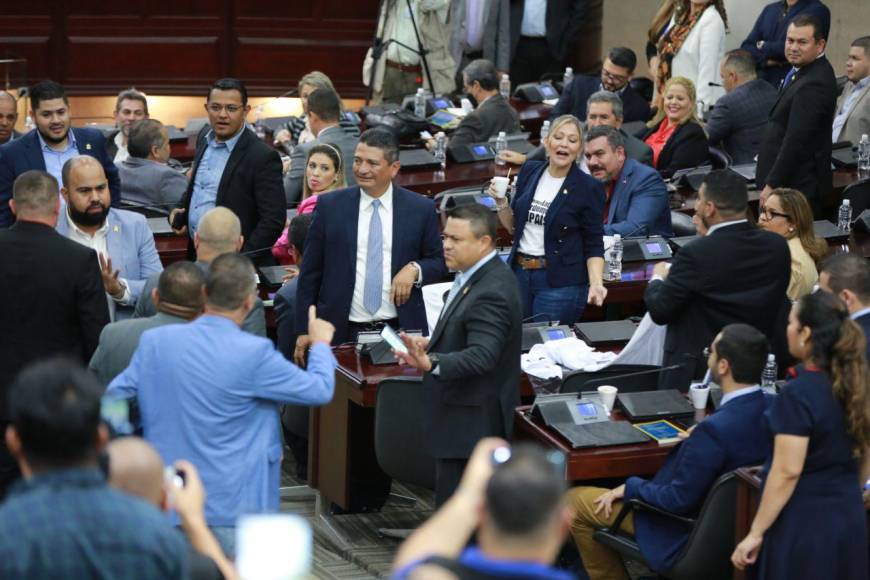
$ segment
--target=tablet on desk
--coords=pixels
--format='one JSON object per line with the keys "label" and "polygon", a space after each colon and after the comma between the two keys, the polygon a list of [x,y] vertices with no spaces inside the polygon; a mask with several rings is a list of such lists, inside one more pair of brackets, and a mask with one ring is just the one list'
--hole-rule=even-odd
{"label": "tablet on desk", "polygon": [[680,442],[679,434],[686,434],[686,432],[667,420],[660,420],[650,422],[634,424],[635,428],[641,431],[649,437],[656,441],[661,445],[670,445]]}

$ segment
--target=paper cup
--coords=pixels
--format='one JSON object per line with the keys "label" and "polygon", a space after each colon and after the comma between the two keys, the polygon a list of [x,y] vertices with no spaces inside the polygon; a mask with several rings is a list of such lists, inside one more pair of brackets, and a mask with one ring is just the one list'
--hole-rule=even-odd
{"label": "paper cup", "polygon": [[494,191],[495,197],[500,199],[506,196],[507,189],[509,182],[508,177],[501,176],[497,176],[492,178],[493,189]]}
{"label": "paper cup", "polygon": [[618,390],[615,386],[605,385],[601,385],[597,390],[604,404],[609,412],[613,410]]}
{"label": "paper cup", "polygon": [[690,394],[694,408],[699,410],[706,409],[710,390],[709,385],[698,383],[690,385]]}

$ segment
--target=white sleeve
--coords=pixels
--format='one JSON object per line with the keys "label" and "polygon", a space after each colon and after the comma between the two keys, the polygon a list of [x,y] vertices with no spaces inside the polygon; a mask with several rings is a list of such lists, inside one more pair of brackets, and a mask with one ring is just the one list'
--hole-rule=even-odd
{"label": "white sleeve", "polygon": [[724,54],[725,25],[715,7],[710,6],[705,12],[697,24],[700,39],[698,59],[698,68],[697,81],[700,86],[696,87],[698,100],[703,101],[707,108],[714,104],[721,93],[718,87],[712,87],[709,83],[721,83],[719,76],[719,64]]}

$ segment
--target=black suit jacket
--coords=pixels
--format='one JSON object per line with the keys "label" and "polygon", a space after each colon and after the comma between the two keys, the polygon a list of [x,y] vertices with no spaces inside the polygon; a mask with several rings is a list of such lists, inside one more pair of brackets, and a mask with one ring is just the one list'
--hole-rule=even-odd
{"label": "black suit jacket", "polygon": [[[565,61],[579,35],[589,10],[589,4],[587,0],[548,0],[546,11],[546,36],[549,49],[559,62]],[[521,35],[521,27],[524,8],[524,0],[510,0],[510,23],[511,57],[515,54],[517,44]]]}
{"label": "black suit jacket", "polygon": [[[286,219],[286,207],[282,176],[282,164],[278,152],[258,139],[252,131],[243,128],[242,134],[234,147],[223,172],[217,194],[216,205],[227,207],[239,217],[244,241],[243,252],[271,247],[282,233]],[[187,190],[179,202],[177,207],[189,210],[184,216],[188,215],[198,166],[206,149],[206,130],[198,141],[195,156],[193,175]]]}
{"label": "black suit jacket", "polygon": [[482,266],[463,287],[444,311],[433,331],[427,352],[439,354],[439,375],[428,373],[424,376],[423,384],[429,410],[426,429],[432,455],[436,458],[468,458],[474,446],[481,438],[489,436],[509,437],[512,429],[514,410],[519,403],[519,383],[522,325],[522,310],[514,274],[497,255]]}
{"label": "black suit jacket", "polygon": [[798,70],[796,79],[780,92],[777,100],[771,110],[759,151],[756,178],[757,186],[788,187],[800,190],[808,199],[819,200],[832,189],[831,153],[832,149],[831,132],[836,107],[837,91],[835,74],[827,58],[823,56]]}
{"label": "black suit jacket", "polygon": [[866,357],[869,362],[870,360],[870,314],[866,314],[854,320],[862,329],[864,333],[867,340],[867,346]]}
{"label": "black suit jacket", "polygon": [[477,108],[465,117],[450,137],[449,146],[463,145],[486,141],[492,137],[496,137],[501,130],[509,135],[521,131],[518,114],[511,106],[507,99],[500,94],[496,94],[486,100]]}
{"label": "black suit jacket", "polygon": [[777,99],[777,91],[765,80],[756,78],[738,87],[718,99],[707,120],[706,127],[710,144],[721,148],[730,155],[734,164],[752,163],[758,153],[763,134],[767,124],[769,113]]}
{"label": "black suit jacket", "polygon": [[[708,140],[703,128],[695,122],[689,121],[678,126],[666,143],[659,156],[656,168],[665,178],[669,177],[677,170],[696,167],[705,164],[709,158],[709,147]],[[661,122],[643,133],[642,137],[644,141],[661,126]]]}
{"label": "black suit jacket", "polygon": [[650,281],[644,296],[645,303],[654,322],[667,325],[663,365],[684,364],[684,368],[663,374],[659,387],[687,389],[691,379],[702,377],[708,367],[701,351],[710,345],[718,332],[727,324],[741,322],[753,325],[765,334],[771,342],[780,361],[786,360],[785,346],[785,331],[789,302],[786,295],[791,269],[789,248],[784,238],[744,222],[725,226],[684,246],[675,257],[667,279]]}
{"label": "black suit jacket", "polygon": [[0,418],[7,418],[5,398],[8,388],[18,371],[32,361],[56,354],[68,355],[86,365],[97,346],[101,330],[109,321],[108,305],[95,251],[62,236],[47,225],[18,221],[9,229],[0,231],[0,279],[4,280],[0,286],[0,356]]}
{"label": "black suit jacket", "polygon": [[[549,118],[554,119],[561,115],[570,114],[584,121],[587,116],[587,103],[590,96],[602,89],[600,77],[579,75],[564,89]],[[638,121],[646,122],[650,117],[650,105],[628,84],[622,92],[618,94],[623,104],[623,122],[628,123]]]}

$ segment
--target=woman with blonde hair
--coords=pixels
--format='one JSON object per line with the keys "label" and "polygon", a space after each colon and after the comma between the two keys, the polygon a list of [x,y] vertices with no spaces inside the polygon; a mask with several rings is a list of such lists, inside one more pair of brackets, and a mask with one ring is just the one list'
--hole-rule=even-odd
{"label": "woman with blonde hair", "polygon": [[771,191],[759,214],[759,224],[762,228],[782,236],[787,240],[791,255],[791,277],[787,292],[789,299],[795,302],[802,296],[811,292],[818,280],[817,264],[829,253],[827,243],[822,239],[815,236],[813,225],[813,214],[808,202],[802,193],[796,190],[787,188],[779,188]]}
{"label": "woman with blonde hair", "polygon": [[528,161],[522,165],[516,184],[516,194],[510,204],[506,197],[497,197],[494,183],[490,185],[490,195],[496,198],[499,221],[514,236],[509,262],[517,278],[525,317],[571,324],[579,320],[586,303],[602,306],[607,294],[603,281],[603,221],[605,198],[603,187],[598,181],[580,170],[576,163],[583,144],[582,124],[573,115],[563,115],[553,121],[544,145],[548,155],[548,161]]}
{"label": "woman with blonde hair", "polygon": [[[307,99],[312,92],[319,89],[326,89],[338,94],[331,80],[325,73],[318,71],[312,71],[301,78],[298,84],[298,95],[301,101],[303,111],[301,116],[293,117],[287,124],[287,128],[280,131],[275,135],[275,142],[287,145],[300,145],[314,140],[315,136],[311,133],[307,118],[308,112]],[[338,123],[343,130],[356,137],[360,135],[359,127],[345,116],[343,106]],[[342,101],[339,94],[339,101]]]}
{"label": "woman with blonde hair", "polygon": [[665,84],[663,103],[647,126],[647,130],[641,137],[653,150],[655,168],[665,177],[672,175],[676,170],[695,167],[706,163],[709,157],[709,143],[704,129],[696,115],[696,92],[692,81],[684,77],[674,77]]}

